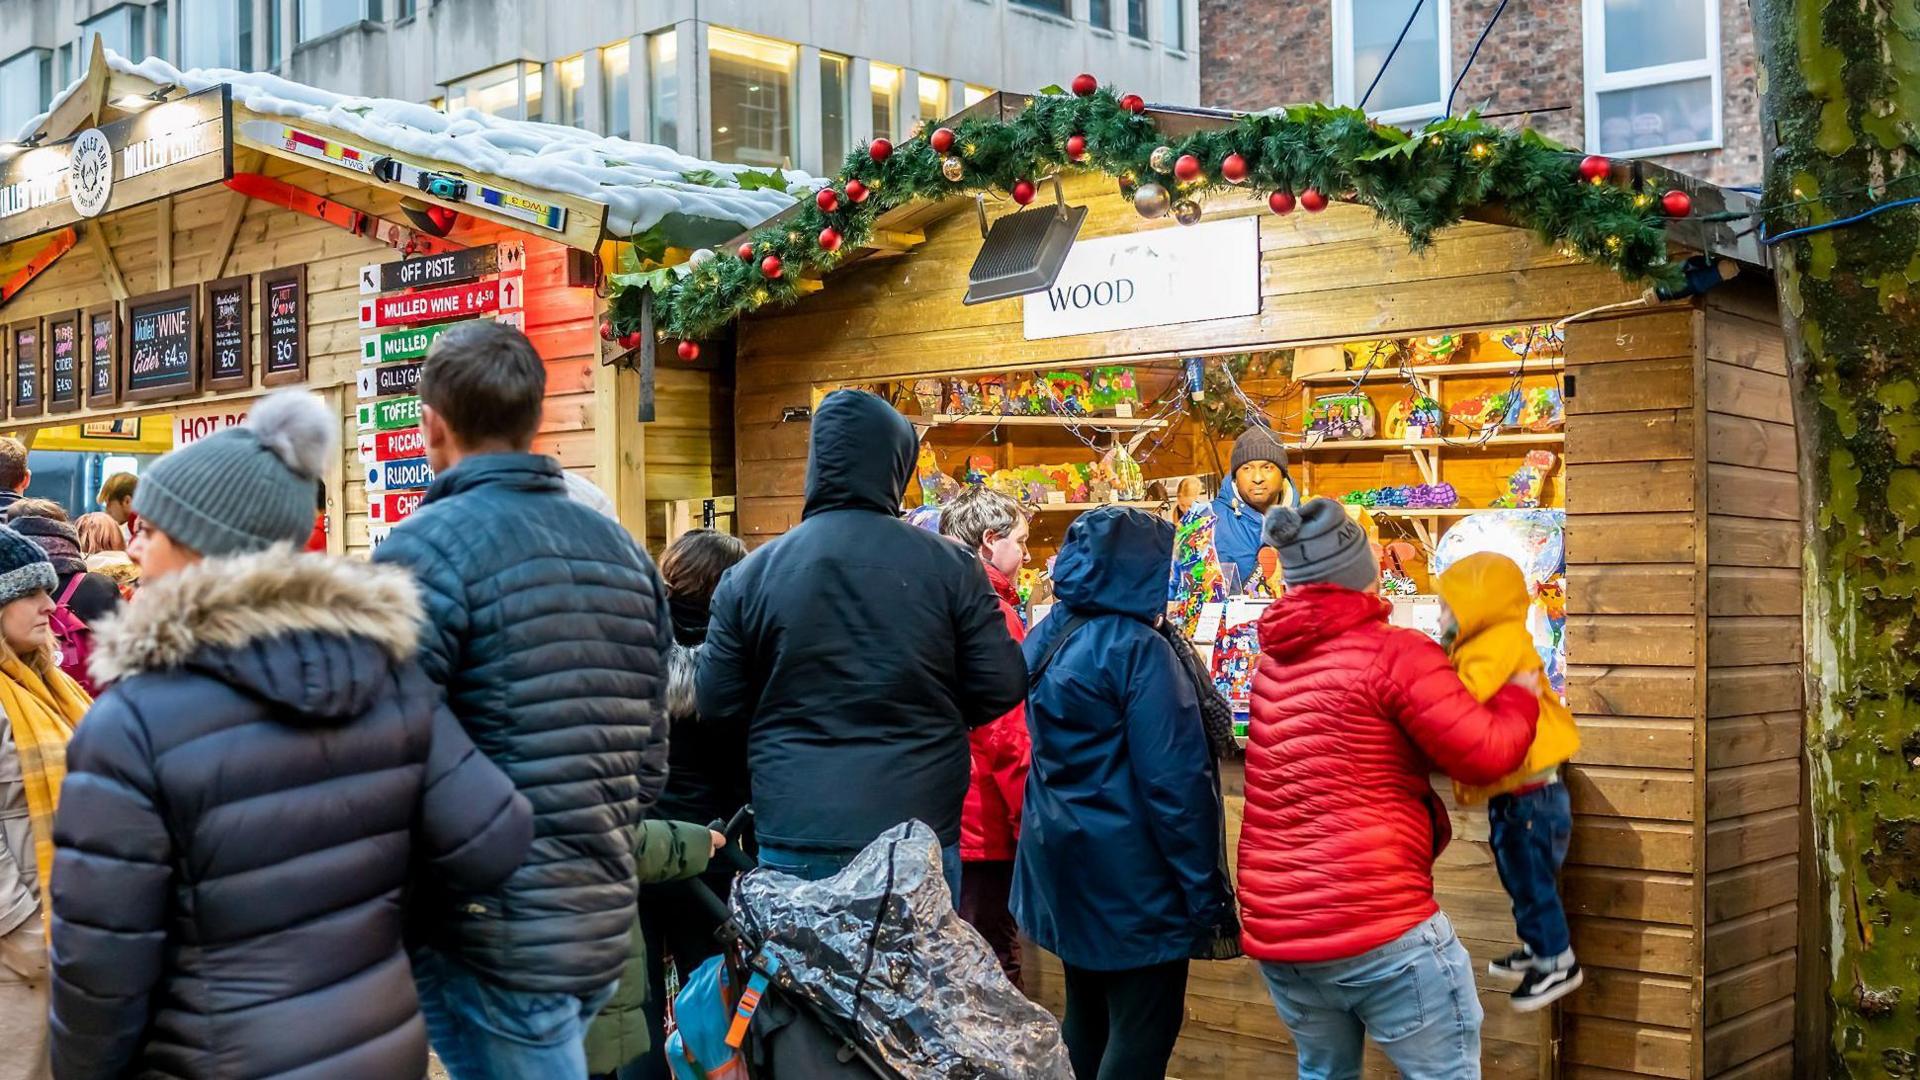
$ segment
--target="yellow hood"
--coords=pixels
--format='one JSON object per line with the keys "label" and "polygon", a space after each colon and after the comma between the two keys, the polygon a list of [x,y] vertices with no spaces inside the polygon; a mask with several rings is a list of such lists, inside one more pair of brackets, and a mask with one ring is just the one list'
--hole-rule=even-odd
{"label": "yellow hood", "polygon": [[1492,626],[1502,622],[1525,621],[1530,601],[1529,591],[1521,568],[1507,557],[1492,552],[1481,552],[1463,558],[1440,575],[1436,584],[1438,594],[1451,611],[1458,625],[1457,642],[1466,642]]}

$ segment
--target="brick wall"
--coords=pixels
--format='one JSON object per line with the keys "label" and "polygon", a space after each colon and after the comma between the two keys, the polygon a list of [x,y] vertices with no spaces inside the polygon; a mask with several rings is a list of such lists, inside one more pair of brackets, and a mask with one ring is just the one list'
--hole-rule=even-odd
{"label": "brick wall", "polygon": [[[1296,102],[1332,99],[1331,0],[1200,0],[1201,104],[1216,107],[1254,110]],[[1455,98],[1455,112],[1482,106],[1488,113],[1533,110],[1529,122],[1544,133],[1577,148],[1584,145],[1582,5],[1576,0],[1554,0],[1550,3],[1509,4]],[[1742,0],[1721,0],[1724,109],[1722,149],[1652,159],[1683,172],[1723,184],[1758,184],[1761,171],[1757,62],[1748,5]],[[1451,0],[1453,71],[1458,74],[1499,0]]]}

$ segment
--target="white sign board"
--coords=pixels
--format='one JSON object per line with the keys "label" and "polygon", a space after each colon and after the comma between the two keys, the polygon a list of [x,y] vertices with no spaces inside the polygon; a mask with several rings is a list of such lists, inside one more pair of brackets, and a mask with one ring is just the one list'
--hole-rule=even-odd
{"label": "white sign board", "polygon": [[174,412],[173,443],[175,449],[189,445],[225,428],[239,426],[247,418],[250,402],[238,402],[212,407]]}
{"label": "white sign board", "polygon": [[1075,242],[1051,288],[1023,296],[1025,339],[1038,339],[1257,315],[1260,305],[1260,262],[1257,217],[1241,218]]}

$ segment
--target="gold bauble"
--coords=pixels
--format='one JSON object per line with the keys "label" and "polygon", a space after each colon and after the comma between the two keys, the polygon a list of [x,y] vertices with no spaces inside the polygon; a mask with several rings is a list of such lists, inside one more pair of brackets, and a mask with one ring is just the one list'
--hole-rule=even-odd
{"label": "gold bauble", "polygon": [[1202,212],[1198,203],[1191,199],[1181,199],[1173,204],[1172,211],[1175,220],[1183,226],[1196,224],[1201,218]]}
{"label": "gold bauble", "polygon": [[1165,187],[1155,183],[1142,184],[1135,192],[1133,198],[1136,210],[1144,217],[1152,219],[1166,216],[1170,207],[1170,197]]}
{"label": "gold bauble", "polygon": [[962,162],[958,157],[948,156],[942,161],[942,172],[946,179],[953,182],[960,182],[964,175],[964,167]]}

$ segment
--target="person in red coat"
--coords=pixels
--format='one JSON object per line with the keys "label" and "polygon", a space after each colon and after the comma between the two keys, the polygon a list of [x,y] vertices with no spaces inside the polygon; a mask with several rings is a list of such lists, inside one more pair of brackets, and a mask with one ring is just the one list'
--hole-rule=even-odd
{"label": "person in red coat", "polygon": [[1315,498],[1297,511],[1281,506],[1268,512],[1264,536],[1280,555],[1286,591],[1259,621],[1262,657],[1253,680],[1244,818],[1238,862],[1244,949],[1261,967],[1277,1009],[1296,1042],[1302,1078],[1359,1076],[1366,1035],[1370,1035],[1408,1080],[1479,1076],[1480,1008],[1468,955],[1433,897],[1433,862],[1451,838],[1447,814],[1429,779],[1435,768],[1467,784],[1491,783],[1520,765],[1534,736],[1538,704],[1533,688],[1516,681],[1481,705],[1465,688],[1439,645],[1418,631],[1388,625],[1389,605],[1377,595],[1378,566],[1363,533],[1336,502]]}
{"label": "person in red coat", "polygon": [[[994,721],[970,732],[971,779],[963,808],[961,844],[963,879],[958,912],[992,945],[1006,975],[1016,988],[1023,988],[1018,928],[1008,906],[1024,791],[1031,760],[1031,743],[1023,703]],[[941,511],[941,532],[979,555],[1014,641],[1024,641],[1025,631],[1012,578],[1028,560],[1029,525],[1026,514],[1015,500],[982,486],[967,490]]]}

